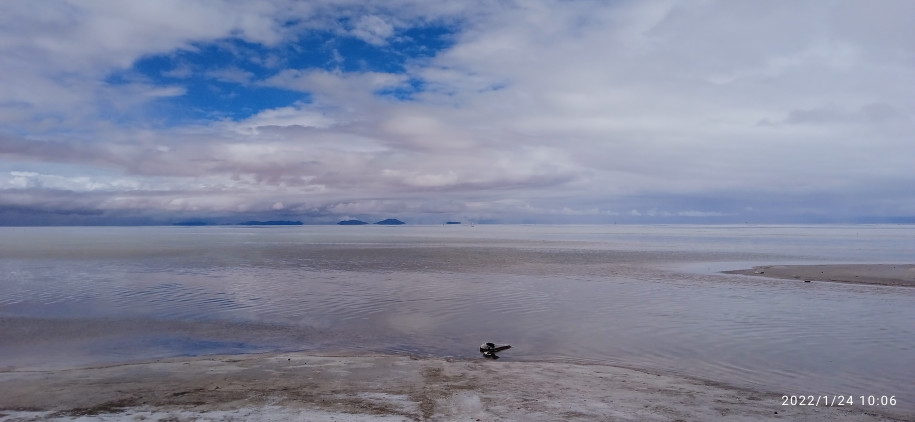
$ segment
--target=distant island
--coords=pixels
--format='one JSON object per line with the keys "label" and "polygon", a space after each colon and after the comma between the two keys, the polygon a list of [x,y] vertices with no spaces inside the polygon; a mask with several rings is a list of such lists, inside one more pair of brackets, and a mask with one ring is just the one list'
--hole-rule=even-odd
{"label": "distant island", "polygon": [[380,221],[373,224],[382,225],[401,225],[405,224],[404,222],[397,219],[387,219]]}
{"label": "distant island", "polygon": [[274,220],[269,221],[246,221],[237,224],[239,225],[303,225],[303,221],[296,221]]}
{"label": "distant island", "polygon": [[[384,219],[386,220],[379,221],[373,224],[380,225],[402,225],[406,223],[397,219]],[[370,223],[359,220],[351,219],[353,220],[347,220],[341,221],[336,224],[340,225],[366,225]]]}
{"label": "distant island", "polygon": [[451,225],[457,224],[461,224],[461,222],[455,221],[449,221],[445,223]]}
{"label": "distant island", "polygon": [[336,223],[339,225],[365,225],[369,224],[369,223],[359,220],[346,220]]}

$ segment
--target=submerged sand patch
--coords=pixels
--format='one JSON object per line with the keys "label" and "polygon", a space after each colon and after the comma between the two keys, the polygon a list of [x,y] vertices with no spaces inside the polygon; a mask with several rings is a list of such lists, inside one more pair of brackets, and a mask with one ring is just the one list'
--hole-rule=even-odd
{"label": "submerged sand patch", "polygon": [[318,356],[301,353],[288,353],[165,359],[149,362],[49,371],[0,371],[0,421],[71,420],[87,417],[97,420],[319,420],[352,421],[375,420],[514,420],[537,421],[567,420],[712,421],[753,420],[864,421],[905,420],[914,415],[897,415],[877,409],[857,407],[783,406],[780,394],[750,391],[704,381],[604,365],[480,360],[422,359],[399,356]]}
{"label": "submerged sand patch", "polygon": [[723,271],[729,274],[736,274],[805,281],[821,281],[862,284],[911,287],[915,287],[915,264],[830,264],[826,265],[775,265],[757,266],[750,269]]}

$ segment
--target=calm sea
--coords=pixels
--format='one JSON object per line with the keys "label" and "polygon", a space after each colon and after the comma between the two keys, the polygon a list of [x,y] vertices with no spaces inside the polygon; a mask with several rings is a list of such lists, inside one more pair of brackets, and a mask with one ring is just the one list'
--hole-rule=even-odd
{"label": "calm sea", "polygon": [[900,407],[915,409],[915,288],[790,281],[722,274],[718,271],[770,264],[905,263],[915,262],[915,226],[538,226],[451,225],[441,226],[155,227],[85,228],[0,228],[0,368],[50,368],[185,355],[301,350],[352,353],[380,352],[476,359],[478,345],[487,340],[514,345],[503,359],[609,363],[697,377],[785,394],[896,395]]}

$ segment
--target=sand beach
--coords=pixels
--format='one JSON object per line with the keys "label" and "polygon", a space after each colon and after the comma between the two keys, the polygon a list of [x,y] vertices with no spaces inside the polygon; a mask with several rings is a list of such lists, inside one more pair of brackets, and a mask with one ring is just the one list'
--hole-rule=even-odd
{"label": "sand beach", "polygon": [[740,421],[804,420],[809,421],[881,421],[904,420],[912,415],[895,415],[873,407],[785,406],[780,394],[738,389],[707,381],[652,373],[614,366],[496,360],[460,360],[398,356],[321,356],[298,353],[179,358],[133,363],[50,371],[0,371],[0,421],[142,420],[157,421],[274,421],[297,420],[322,421],[488,421],[499,420],[536,421]]}

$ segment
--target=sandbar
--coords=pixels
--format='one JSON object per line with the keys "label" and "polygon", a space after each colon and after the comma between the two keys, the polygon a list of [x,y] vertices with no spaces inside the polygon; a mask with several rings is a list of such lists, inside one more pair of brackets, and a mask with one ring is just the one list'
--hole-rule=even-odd
{"label": "sandbar", "polygon": [[803,281],[820,281],[891,286],[915,287],[915,264],[829,264],[825,265],[774,265],[758,266],[748,269],[724,271],[729,274],[737,274]]}
{"label": "sandbar", "polygon": [[880,409],[857,407],[785,406],[780,394],[735,388],[713,382],[613,366],[555,362],[434,358],[384,355],[370,356],[329,356],[300,352],[175,358],[144,362],[54,370],[0,370],[0,421],[67,420],[167,420],[274,421],[297,420],[328,421],[448,421],[452,420],[595,421],[720,421],[749,420],[862,421],[907,420],[914,415],[881,413]]}

